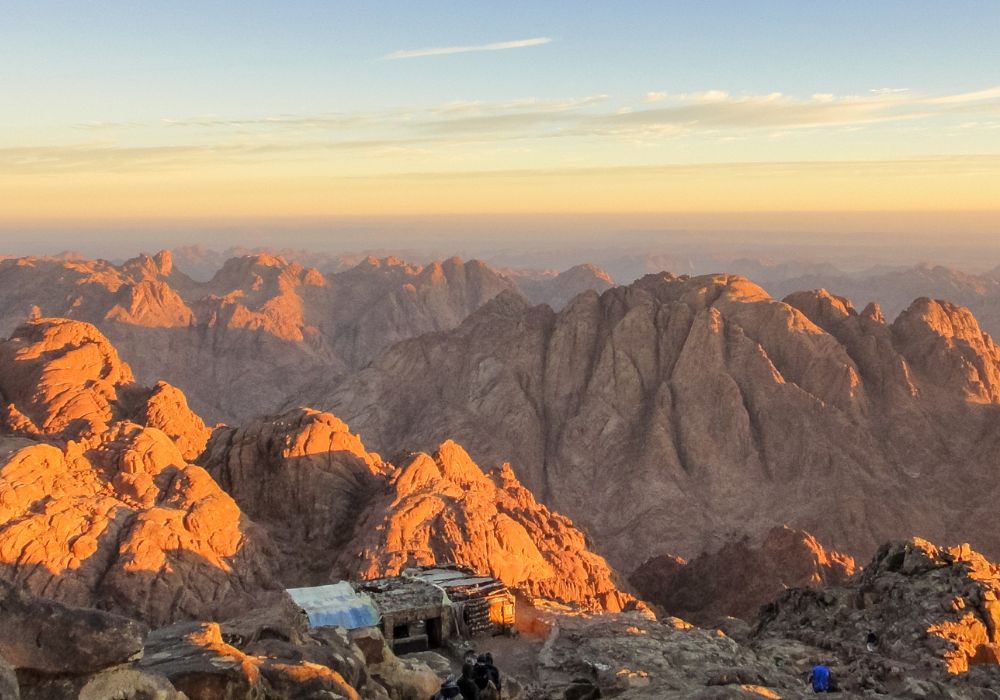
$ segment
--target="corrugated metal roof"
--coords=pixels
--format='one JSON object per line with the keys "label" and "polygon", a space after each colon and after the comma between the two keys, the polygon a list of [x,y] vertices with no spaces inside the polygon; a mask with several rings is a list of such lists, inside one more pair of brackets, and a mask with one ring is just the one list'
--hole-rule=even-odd
{"label": "corrugated metal roof", "polygon": [[313,587],[288,589],[287,591],[294,601],[306,612],[311,627],[318,627],[335,625],[348,629],[353,629],[376,626],[382,618],[369,595],[357,593],[348,581],[342,581],[335,584]]}
{"label": "corrugated metal roof", "polygon": [[496,578],[489,576],[482,576],[455,569],[420,569],[407,570],[407,575],[445,587],[470,586],[480,586],[485,584],[498,583]]}
{"label": "corrugated metal roof", "polygon": [[358,583],[359,590],[371,596],[381,613],[387,614],[433,606],[445,606],[451,604],[444,590],[428,581],[407,576],[397,576],[363,581]]}

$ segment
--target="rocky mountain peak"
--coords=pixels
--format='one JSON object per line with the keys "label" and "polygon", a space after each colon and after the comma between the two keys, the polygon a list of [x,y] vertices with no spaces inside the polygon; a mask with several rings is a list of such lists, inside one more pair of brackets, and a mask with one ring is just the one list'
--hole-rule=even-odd
{"label": "rocky mountain peak", "polygon": [[880,324],[885,324],[886,320],[880,305],[874,302],[870,302],[863,310],[861,313],[861,317]]}
{"label": "rocky mountain peak", "polygon": [[132,372],[108,340],[92,324],[64,319],[42,318],[30,321],[18,328],[10,338],[0,343],[0,390],[7,402],[7,424],[9,429],[22,433],[71,437],[102,432],[115,417],[114,407],[119,389],[133,382]]}
{"label": "rocky mountain peak", "polygon": [[441,468],[441,474],[443,478],[467,488],[473,484],[481,482],[486,478],[482,471],[471,458],[462,446],[452,440],[447,440],[439,446],[434,456],[434,460]]}
{"label": "rocky mountain peak", "polygon": [[828,332],[833,327],[853,315],[857,315],[856,310],[848,299],[830,294],[827,290],[823,289],[801,292],[784,297],[783,302],[796,308],[804,314],[814,323]]}
{"label": "rocky mountain peak", "polygon": [[425,453],[414,454],[391,476],[391,488],[373,502],[357,531],[357,540],[338,561],[339,570],[364,578],[398,574],[408,566],[458,563],[488,573],[530,595],[580,604],[596,610],[619,610],[635,601],[618,589],[605,560],[589,551],[583,535],[564,517],[547,510],[518,482],[509,464],[485,474],[458,443],[447,441],[439,446],[433,457]]}
{"label": "rocky mountain peak", "polygon": [[169,277],[173,271],[173,260],[171,250],[162,250],[152,256],[143,254],[128,260],[122,265],[122,269],[135,281],[140,281],[144,279],[156,279]]}
{"label": "rocky mountain peak", "polygon": [[968,309],[944,301],[921,298],[914,301],[891,325],[892,332],[901,353],[939,392],[962,398],[988,403],[1000,403],[1000,349],[989,335],[981,329],[976,319]]}

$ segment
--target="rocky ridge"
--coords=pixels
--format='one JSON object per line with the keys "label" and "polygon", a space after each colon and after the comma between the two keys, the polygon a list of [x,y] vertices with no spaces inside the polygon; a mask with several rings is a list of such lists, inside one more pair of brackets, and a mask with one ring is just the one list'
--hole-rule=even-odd
{"label": "rocky ridge", "polygon": [[488,573],[529,595],[555,599],[592,609],[616,611],[635,601],[617,588],[611,571],[602,558],[591,552],[582,533],[566,518],[545,508],[521,485],[508,463],[485,474],[458,444],[447,440],[432,453],[405,454],[391,463],[366,450],[359,437],[334,415],[298,408],[283,415],[258,419],[238,429],[221,428],[212,436],[204,461],[209,471],[255,521],[266,527],[281,551],[281,568],[286,584],[302,585],[340,578],[370,578],[398,574],[408,566],[455,562]]}
{"label": "rocky ridge", "polygon": [[797,269],[785,270],[785,274],[778,276],[767,270],[759,270],[749,276],[758,281],[773,294],[780,297],[803,289],[823,288],[859,303],[876,302],[893,318],[907,308],[913,299],[924,297],[949,300],[971,310],[984,328],[994,336],[1000,333],[1000,314],[997,303],[1000,298],[1000,268],[977,274],[970,273],[940,265],[922,264],[910,267],[878,268],[852,273],[846,273],[835,268],[810,270]]}
{"label": "rocky ridge", "polygon": [[409,567],[454,562],[491,575],[530,596],[573,603],[588,609],[615,612],[635,605],[634,597],[620,591],[605,560],[590,551],[583,535],[570,520],[540,505],[529,491],[520,484],[509,463],[485,474],[458,444],[446,440],[433,455],[421,453],[408,457],[391,477],[387,488],[375,498],[357,527],[358,537],[338,560],[338,569],[351,577],[369,578],[398,574]]}

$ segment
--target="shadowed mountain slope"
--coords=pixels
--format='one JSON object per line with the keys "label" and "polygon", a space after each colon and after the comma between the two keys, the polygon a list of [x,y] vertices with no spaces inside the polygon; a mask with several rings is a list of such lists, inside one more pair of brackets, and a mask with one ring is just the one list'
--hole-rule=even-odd
{"label": "shadowed mountain slope", "polygon": [[704,553],[689,562],[667,555],[659,555],[648,560],[630,575],[629,579],[643,599],[661,606],[667,613],[696,623],[709,625],[727,615],[752,621],[761,606],[769,602],[784,589],[800,587],[820,587],[840,583],[855,571],[854,558],[825,548],[808,533],[785,527],[775,527],[767,533],[760,543],[753,543],[746,537],[726,544],[716,551]]}
{"label": "shadowed mountain slope", "polygon": [[891,325],[874,305],[859,313],[845,300],[820,291],[793,295],[781,303],[744,278],[721,275],[687,278],[661,274],[603,293],[582,293],[559,313],[510,293],[501,294],[452,331],[428,334],[397,344],[348,380],[307,387],[292,400],[336,411],[380,451],[390,452],[410,446],[429,450],[448,437],[460,441],[478,461],[508,459],[520,466],[519,477],[535,494],[585,527],[603,555],[629,571],[649,557],[667,552],[690,556],[715,547],[733,532],[761,533],[783,523],[807,530],[832,547],[855,554],[870,553],[880,540],[919,532],[942,539],[970,539],[986,550],[1000,549],[1000,538],[976,524],[988,515],[997,486],[993,474],[1000,429],[997,383],[1000,373],[1000,350],[966,310],[947,303],[920,298]]}

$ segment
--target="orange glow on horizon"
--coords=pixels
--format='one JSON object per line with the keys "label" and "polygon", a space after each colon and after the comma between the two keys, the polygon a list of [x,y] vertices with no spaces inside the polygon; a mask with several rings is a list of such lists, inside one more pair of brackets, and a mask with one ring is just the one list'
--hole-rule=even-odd
{"label": "orange glow on horizon", "polygon": [[351,177],[319,171],[298,175],[293,168],[208,167],[192,172],[148,172],[65,174],[25,174],[0,176],[0,222],[240,217],[422,216],[426,215],[628,213],[702,212],[713,214],[732,212],[996,211],[1000,189],[1000,156],[916,161],[801,163],[749,163],[558,170],[392,174],[381,176]]}

